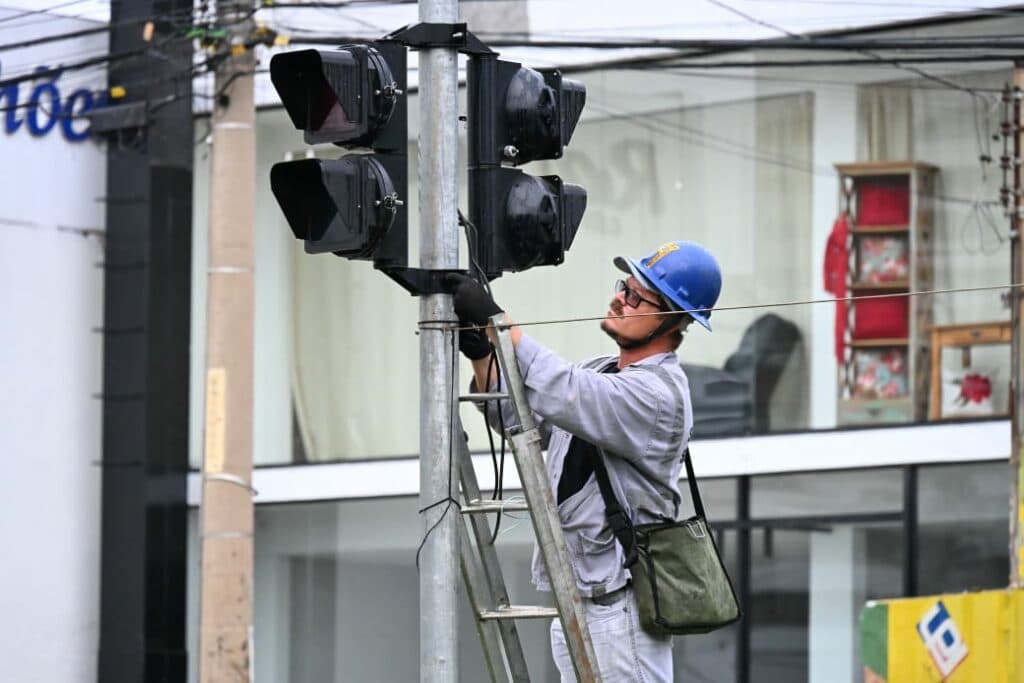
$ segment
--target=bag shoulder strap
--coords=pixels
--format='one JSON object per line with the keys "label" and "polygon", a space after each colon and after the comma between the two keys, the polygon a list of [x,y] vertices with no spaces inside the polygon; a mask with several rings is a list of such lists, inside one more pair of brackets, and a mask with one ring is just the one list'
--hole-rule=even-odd
{"label": "bag shoulder strap", "polygon": [[[612,487],[605,462],[604,450],[598,449],[598,457],[594,465],[595,476],[606,508],[606,517],[613,534],[624,550],[624,559],[623,566],[628,568],[637,561],[636,535],[632,521],[621,505]],[[705,518],[705,511],[692,465],[689,447],[683,452],[683,459],[686,469],[688,485],[690,491],[695,514],[701,518]]]}
{"label": "bag shoulder strap", "polygon": [[604,450],[598,449],[598,456],[594,465],[594,473],[606,508],[605,515],[613,534],[620,544],[624,552],[623,567],[628,568],[637,562],[638,557],[635,530],[629,516],[622,507],[611,485],[605,462]]}
{"label": "bag shoulder strap", "polygon": [[684,464],[686,469],[687,479],[695,514],[701,518],[705,518],[705,512],[695,474],[692,465],[689,447],[687,447],[683,455]]}

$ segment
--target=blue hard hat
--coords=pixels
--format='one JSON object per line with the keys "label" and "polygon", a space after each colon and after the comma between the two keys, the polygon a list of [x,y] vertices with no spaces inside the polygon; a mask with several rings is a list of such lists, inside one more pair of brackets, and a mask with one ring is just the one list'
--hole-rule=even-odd
{"label": "blue hard hat", "polygon": [[703,246],[687,241],[677,241],[664,244],[639,260],[616,256],[613,263],[622,271],[631,274],[648,289],[659,292],[673,310],[686,311],[698,322],[710,331],[709,317],[721,291],[721,270],[715,258]]}

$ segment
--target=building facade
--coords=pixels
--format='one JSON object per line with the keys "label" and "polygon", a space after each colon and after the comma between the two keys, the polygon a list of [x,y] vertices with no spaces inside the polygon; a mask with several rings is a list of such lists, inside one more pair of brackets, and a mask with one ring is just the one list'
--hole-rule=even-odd
{"label": "building facade", "polygon": [[[610,260],[680,238],[704,242],[723,264],[725,283],[713,334],[691,331],[680,349],[702,418],[693,436],[694,460],[710,518],[747,615],[741,624],[709,635],[675,639],[677,681],[859,681],[857,618],[866,599],[1005,586],[1008,573],[1009,354],[1005,345],[953,347],[940,354],[938,414],[852,424],[842,415],[850,394],[839,372],[854,356],[836,357],[836,310],[825,281],[826,253],[845,201],[835,163],[920,161],[936,168],[928,265],[937,294],[931,296],[932,326],[1002,323],[1010,318],[1002,296],[1010,280],[1008,226],[997,200],[1003,175],[980,157],[999,158],[1000,90],[1013,77],[1010,62],[945,64],[912,71],[885,64],[709,69],[690,59],[678,65],[588,67],[576,75],[589,89],[584,117],[563,160],[527,166],[528,173],[556,173],[587,188],[590,206],[564,265],[505,276],[494,283],[497,300],[523,323],[602,315],[617,277]],[[338,156],[336,148],[307,149],[280,109],[266,106],[257,116],[256,296],[255,439],[256,536],[254,670],[260,681],[404,681],[418,678],[418,578],[414,559],[423,534],[418,508],[419,380],[416,301],[368,264],[301,253],[269,191],[269,169],[276,161],[308,155]],[[1,679],[21,681],[97,681],[100,565],[102,335],[106,149],[86,136],[84,94],[104,87],[105,71],[71,71],[1,89],[5,180],[0,185],[5,325],[0,341],[5,382],[2,441],[10,469],[0,492],[0,530],[10,552],[4,569]],[[202,456],[209,162],[206,118],[198,116],[194,185],[190,455],[196,469]],[[109,50],[103,33],[0,55],[3,78]],[[499,545],[516,602],[542,601],[529,584],[530,524],[510,513],[502,519]],[[592,321],[527,327],[527,332],[569,359],[609,352],[609,342]],[[909,25],[866,35],[942,39],[957,35],[1019,35],[1019,18],[979,18]],[[483,663],[469,608],[460,612],[461,680],[485,680]],[[548,653],[546,623],[521,628],[535,681],[557,681]],[[463,414],[482,485],[494,488],[494,468],[482,422],[469,410]],[[189,550],[189,643],[196,647],[199,557],[194,513]],[[95,26],[79,20],[57,19],[24,28],[24,39]],[[413,165],[408,200],[412,262],[417,254],[418,189]],[[986,379],[989,392],[977,402],[963,392],[968,375]],[[411,96],[410,159],[416,160],[416,95]],[[506,465],[505,497],[515,498],[519,480]],[[743,366],[750,357],[771,360],[762,376]],[[752,63],[781,58],[774,52],[734,55]],[[754,336],[770,312],[777,335]],[[199,474],[191,475],[190,504],[199,505]],[[930,343],[930,328],[919,327],[915,339]]]}
{"label": "building facade", "polygon": [[[103,235],[105,224],[106,146],[89,139],[89,123],[81,116],[95,103],[94,93],[105,85],[105,68],[53,70],[62,64],[107,52],[106,35],[100,34],[5,50],[0,55],[0,76],[7,84],[0,89],[0,250],[1,308],[5,317],[0,334],[0,376],[3,380],[0,440],[6,471],[0,483],[0,539],[10,551],[4,564],[0,606],[6,616],[0,624],[0,679],[22,681],[87,681],[95,678],[99,612],[101,410],[103,297]],[[34,16],[15,21],[19,11],[0,8],[2,42],[28,42],[46,35],[88,30],[100,24],[80,19]]]}
{"label": "building facade", "polygon": [[[928,346],[932,327],[1009,321],[1002,295],[1010,281],[1008,224],[997,204],[1002,174],[981,156],[998,157],[999,91],[1014,75],[1007,64],[942,65],[942,78],[956,87],[889,64],[703,69],[692,63],[673,68],[618,65],[574,75],[588,85],[588,105],[564,159],[525,167],[530,174],[554,173],[588,188],[589,207],[564,265],[505,276],[493,283],[497,300],[522,323],[602,316],[616,277],[612,257],[641,254],[670,239],[691,239],[705,244],[722,262],[724,285],[712,333],[690,331],[679,351],[694,391],[693,455],[712,521],[747,612],[742,624],[710,635],[676,639],[677,680],[827,682],[860,679],[856,622],[865,599],[1004,586],[1008,580],[1008,346],[949,348],[939,356],[945,403],[934,417],[926,413],[850,421],[843,402],[877,395],[868,373],[900,368],[856,364],[853,395],[841,371],[857,357],[837,354],[835,303],[826,285],[828,240],[846,204],[835,165],[856,162],[921,162],[937,167],[927,252],[908,257],[925,259],[934,290],[955,290],[929,296],[930,322],[906,332],[913,342]],[[255,666],[257,678],[294,681],[411,680],[417,676],[418,609],[415,555],[423,535],[417,509],[419,443],[417,302],[369,264],[303,254],[268,191],[257,198],[255,459],[257,488]],[[306,148],[280,109],[268,107],[258,114],[256,183],[267,189],[270,165],[290,158],[339,156],[337,148]],[[515,603],[542,601],[529,585],[530,525],[510,514],[503,518],[500,544]],[[592,321],[527,327],[525,331],[571,360],[609,351],[610,344]],[[1013,21],[978,20],[900,27],[871,37],[1012,34]],[[547,651],[547,625],[535,622],[521,628],[536,681],[558,680]],[[484,680],[484,668],[468,606],[460,615],[463,680]],[[468,411],[463,417],[484,487],[494,486],[493,466],[481,420]],[[194,273],[202,274],[208,164],[197,158]],[[202,358],[193,357],[193,465],[201,452]],[[982,406],[956,404],[966,375],[982,375],[992,388]],[[413,165],[408,196],[412,264],[416,259],[418,194]],[[902,382],[930,387],[934,374],[918,377],[903,368]],[[202,350],[203,320],[196,316],[193,349]],[[204,282],[194,279],[194,311],[201,310]],[[514,498],[517,481],[508,466],[503,489]],[[744,376],[750,358],[775,364]],[[750,53],[741,59],[768,62],[768,54]],[[417,158],[413,122],[409,159]]]}

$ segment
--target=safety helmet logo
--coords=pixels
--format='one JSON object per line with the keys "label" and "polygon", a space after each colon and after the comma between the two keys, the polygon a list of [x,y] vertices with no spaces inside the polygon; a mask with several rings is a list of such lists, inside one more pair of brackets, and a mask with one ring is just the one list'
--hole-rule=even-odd
{"label": "safety helmet logo", "polygon": [[675,242],[670,242],[660,246],[657,250],[644,261],[644,265],[649,268],[653,267],[657,262],[670,253],[679,250],[679,246]]}

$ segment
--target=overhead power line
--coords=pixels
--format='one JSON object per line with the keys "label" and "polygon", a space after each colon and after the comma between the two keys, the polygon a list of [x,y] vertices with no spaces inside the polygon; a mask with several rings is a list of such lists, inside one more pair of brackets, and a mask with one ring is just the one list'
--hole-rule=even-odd
{"label": "overhead power line", "polygon": [[[567,48],[606,49],[656,49],[712,51],[777,50],[857,51],[869,49],[874,50],[928,51],[972,49],[981,50],[1011,50],[1019,53],[1024,51],[1024,39],[1008,35],[1004,40],[994,37],[974,39],[944,38],[940,40],[907,38],[889,39],[836,38],[724,39],[665,39],[655,38],[617,39],[613,38],[541,40],[513,36],[503,37],[481,32],[479,37],[492,47]],[[294,36],[289,42],[307,44],[335,44],[365,41],[370,37],[366,35],[333,34]]]}
{"label": "overhead power line", "polygon": [[25,11],[12,15],[6,17],[0,18],[0,23],[4,23],[39,14],[46,14],[56,10],[83,3],[89,0],[70,0],[70,1],[39,9]]}
{"label": "overhead power line", "polygon": [[[0,45],[0,52],[8,50],[20,49],[54,42],[58,42],[101,33],[108,33],[115,27],[108,25],[104,25],[91,28],[74,31],[66,33],[52,35]],[[143,24],[145,20],[138,20],[135,23]]]}

